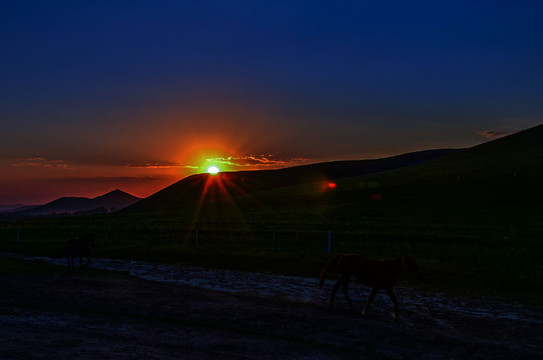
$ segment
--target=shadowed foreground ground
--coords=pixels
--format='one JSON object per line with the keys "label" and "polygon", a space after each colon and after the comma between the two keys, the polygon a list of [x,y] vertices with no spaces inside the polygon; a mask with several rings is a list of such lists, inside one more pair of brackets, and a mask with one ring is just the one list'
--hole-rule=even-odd
{"label": "shadowed foreground ground", "polygon": [[[325,304],[237,294],[201,289],[189,286],[144,280],[122,274],[112,275],[76,271],[39,275],[0,275],[0,359],[41,359],[64,358],[93,359],[270,359],[274,358],[331,359],[415,358],[428,359],[511,359],[535,358],[541,355],[543,335],[539,321],[532,322],[525,319],[480,318],[443,311],[438,317],[428,317],[407,309],[402,313],[403,319],[396,323],[390,318],[390,305],[385,301],[376,303],[368,319],[362,319],[359,311],[349,312],[339,297],[337,307],[330,309]],[[445,330],[439,319],[444,320],[450,329]],[[358,296],[353,289],[353,299]]]}

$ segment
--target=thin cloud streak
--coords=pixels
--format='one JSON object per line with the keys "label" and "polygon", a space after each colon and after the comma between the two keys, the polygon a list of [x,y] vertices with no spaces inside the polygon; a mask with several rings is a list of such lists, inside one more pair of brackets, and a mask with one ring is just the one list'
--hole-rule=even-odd
{"label": "thin cloud streak", "polygon": [[484,131],[478,132],[478,135],[482,136],[488,139],[491,139],[503,137],[517,132],[520,130],[506,131],[499,131],[488,130]]}
{"label": "thin cloud streak", "polygon": [[135,168],[156,169],[171,169],[175,168],[186,169],[198,169],[199,167],[197,166],[187,165],[176,163],[171,163],[147,162],[149,163],[139,164],[130,164],[126,165],[126,167],[131,168]]}
{"label": "thin cloud streak", "polygon": [[215,163],[224,164],[237,167],[266,168],[276,168],[287,167],[306,164],[310,162],[310,159],[306,158],[280,158],[275,155],[248,155],[246,156],[240,156],[220,157],[207,159],[208,162]]}
{"label": "thin cloud streak", "polygon": [[79,177],[66,177],[51,179],[49,181],[59,182],[78,183],[109,183],[120,182],[124,183],[133,182],[160,182],[169,181],[177,179],[177,177],[173,175],[142,175],[140,176],[101,176]]}
{"label": "thin cloud streak", "polygon": [[19,159],[15,162],[10,165],[13,167],[34,167],[38,168],[59,169],[75,169],[69,165],[66,161],[62,160],[48,160],[42,157],[32,157],[30,158],[25,158]]}

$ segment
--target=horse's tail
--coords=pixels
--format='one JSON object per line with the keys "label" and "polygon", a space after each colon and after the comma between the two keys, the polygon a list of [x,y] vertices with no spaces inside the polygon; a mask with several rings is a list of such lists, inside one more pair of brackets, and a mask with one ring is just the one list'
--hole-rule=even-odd
{"label": "horse's tail", "polygon": [[320,275],[318,289],[321,290],[325,280],[325,278],[330,271],[334,269],[334,268],[338,262],[343,256],[344,255],[340,254],[333,257],[322,271]]}

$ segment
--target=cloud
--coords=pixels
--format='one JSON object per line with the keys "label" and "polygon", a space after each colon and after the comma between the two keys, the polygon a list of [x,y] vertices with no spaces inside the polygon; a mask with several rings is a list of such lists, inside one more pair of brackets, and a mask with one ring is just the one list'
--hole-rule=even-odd
{"label": "cloud", "polygon": [[175,177],[171,175],[143,175],[141,176],[98,176],[90,178],[86,178],[86,180],[90,180],[98,182],[157,182],[168,181]]}
{"label": "cloud", "polygon": [[275,155],[248,155],[244,156],[232,156],[225,158],[220,157],[207,159],[208,162],[213,163],[217,163],[240,167],[265,168],[277,168],[294,166],[308,163],[311,159],[294,157],[292,158],[282,158]]}
{"label": "cloud", "polygon": [[181,168],[196,169],[199,167],[195,166],[194,166],[176,163],[170,163],[150,162],[146,162],[148,163],[143,163],[129,164],[125,167],[134,168],[159,169]]}
{"label": "cloud", "polygon": [[478,132],[479,135],[484,137],[488,139],[498,138],[503,137],[517,132],[520,130],[506,131],[499,131],[485,130],[487,131],[482,131]]}
{"label": "cloud", "polygon": [[154,182],[158,182],[171,181],[172,179],[176,179],[176,177],[172,175],[142,175],[140,176],[97,176],[83,177],[85,176],[77,177],[69,177],[55,178],[48,180],[51,181],[57,182],[80,183],[133,183]]}
{"label": "cloud", "polygon": [[46,158],[38,157],[32,157],[30,158],[24,158],[16,160],[16,162],[12,163],[11,166],[16,167],[32,167],[54,169],[74,169],[69,166],[67,162],[63,160],[47,160]]}

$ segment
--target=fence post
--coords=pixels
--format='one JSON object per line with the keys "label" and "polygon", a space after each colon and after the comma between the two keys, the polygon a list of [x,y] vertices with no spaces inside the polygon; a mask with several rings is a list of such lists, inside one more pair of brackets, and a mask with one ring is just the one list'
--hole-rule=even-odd
{"label": "fence post", "polygon": [[332,232],[331,229],[328,233],[328,253],[332,252],[331,251],[331,240]]}

